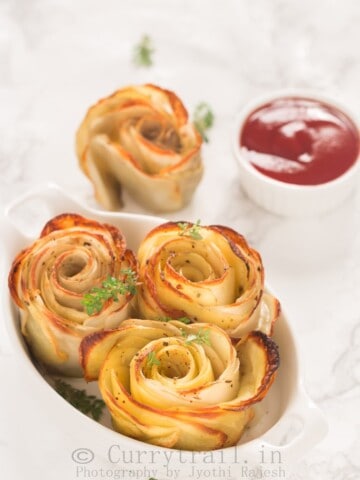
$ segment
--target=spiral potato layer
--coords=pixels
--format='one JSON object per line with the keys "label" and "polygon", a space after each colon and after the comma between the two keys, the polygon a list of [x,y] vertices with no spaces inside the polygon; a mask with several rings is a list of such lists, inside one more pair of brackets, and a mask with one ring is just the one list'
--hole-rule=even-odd
{"label": "spiral potato layer", "polygon": [[81,353],[85,376],[89,380],[99,378],[100,391],[110,411],[116,430],[131,437],[160,446],[191,450],[210,450],[234,445],[240,438],[245,427],[253,416],[251,407],[265,396],[273,381],[279,364],[277,347],[271,339],[261,332],[252,332],[234,346],[226,332],[214,325],[201,323],[188,325],[175,321],[166,322],[132,319],[124,322],[118,329],[93,334],[84,339],[81,345]]}
{"label": "spiral potato layer", "polygon": [[188,120],[188,114],[180,100],[174,93],[153,85],[143,85],[124,88],[101,100],[90,108],[78,130],[76,139],[77,153],[81,168],[93,184],[97,200],[108,210],[118,210],[122,205],[121,192],[124,187],[142,206],[155,211],[173,211],[179,209],[188,203],[202,176],[202,162],[200,157],[201,137],[194,127]]}
{"label": "spiral potato layer", "polygon": [[18,254],[13,263],[8,280],[12,297],[21,310],[22,332],[26,338],[34,355],[51,370],[67,375],[81,376],[82,372],[79,361],[79,347],[81,339],[87,334],[103,329],[116,327],[130,315],[130,294],[119,296],[116,302],[112,299],[106,301],[101,311],[91,316],[85,312],[83,302],[84,295],[94,287],[100,286],[107,277],[122,278],[122,270],[131,268],[136,271],[136,261],[132,252],[127,249],[124,237],[116,227],[90,220],[75,214],[64,214],[50,220],[45,226],[39,239],[26,249]]}
{"label": "spiral potato layer", "polygon": [[278,300],[264,291],[264,272],[260,254],[248,245],[243,236],[227,227],[219,226],[197,227],[188,222],[185,229],[180,224],[168,222],[152,230],[143,241],[138,251],[140,288],[138,295],[138,306],[140,314],[143,318],[158,319],[163,317],[178,318],[185,316],[195,322],[203,322],[212,323],[222,328],[232,337],[239,338],[255,329],[271,335],[273,323],[279,315],[280,307]]}

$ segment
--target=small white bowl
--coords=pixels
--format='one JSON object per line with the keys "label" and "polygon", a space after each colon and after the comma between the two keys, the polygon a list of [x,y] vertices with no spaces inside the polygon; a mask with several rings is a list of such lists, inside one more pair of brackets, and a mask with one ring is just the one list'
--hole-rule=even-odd
{"label": "small white bowl", "polygon": [[333,180],[319,185],[297,185],[283,182],[269,177],[257,170],[242,154],[239,139],[240,133],[247,118],[256,109],[269,102],[278,98],[289,97],[297,97],[313,99],[335,107],[343,112],[358,126],[357,118],[347,107],[332,99],[313,92],[294,89],[284,89],[259,97],[245,105],[237,115],[232,135],[232,147],[240,169],[240,179],[242,187],[247,194],[256,204],[273,213],[284,216],[299,217],[314,216],[332,210],[345,201],[353,192],[359,180],[359,158],[345,173]]}
{"label": "small white bowl", "polygon": [[[2,271],[1,312],[9,333],[14,353],[20,362],[24,373],[29,378],[41,404],[37,412],[29,412],[30,415],[39,415],[38,422],[43,423],[41,409],[47,405],[47,412],[54,406],[57,418],[61,420],[61,434],[66,438],[75,436],[80,446],[93,445],[95,453],[104,452],[114,446],[117,454],[119,449],[134,452],[152,452],[157,455],[157,477],[162,478],[166,476],[168,466],[164,462],[171,457],[171,468],[177,467],[182,474],[180,478],[188,478],[194,465],[199,469],[209,471],[209,454],[193,456],[193,452],[172,450],[154,446],[132,439],[112,430],[109,415],[104,415],[99,424],[80,413],[54,392],[48,382],[48,376],[36,369],[20,331],[19,314],[10,297],[6,280],[12,260],[20,249],[31,243],[37,234],[24,233],[20,223],[22,218],[32,218],[31,206],[36,207],[36,231],[52,216],[66,212],[76,213],[118,226],[123,232],[130,248],[136,250],[147,232],[164,221],[158,217],[123,213],[103,212],[85,207],[53,184],[35,190],[26,194],[6,209],[4,217],[0,219],[3,264]],[[281,365],[276,379],[265,399],[259,404],[255,420],[237,446],[213,452],[212,468],[223,468],[226,462],[228,471],[232,469],[234,474],[246,463],[246,468],[258,468],[262,462],[267,469],[266,460],[274,456],[282,469],[296,461],[322,439],[327,430],[326,423],[321,412],[306,394],[302,385],[296,341],[290,325],[283,310],[276,324],[274,338],[279,347]],[[87,385],[83,379],[73,379],[67,378],[67,382],[92,394],[100,395],[95,381]],[[101,459],[97,454],[97,460],[103,466],[111,467],[108,456]],[[39,204],[47,207],[40,215]]]}

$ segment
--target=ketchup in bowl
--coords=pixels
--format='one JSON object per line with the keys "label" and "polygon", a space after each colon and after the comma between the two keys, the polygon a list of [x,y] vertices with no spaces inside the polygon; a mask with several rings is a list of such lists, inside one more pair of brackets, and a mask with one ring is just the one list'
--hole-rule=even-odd
{"label": "ketchup in bowl", "polygon": [[240,133],[240,143],[242,155],[260,172],[269,177],[283,182],[300,185],[319,185],[335,179],[347,171],[357,160],[359,153],[359,132],[352,120],[342,111],[334,106],[314,99],[298,97],[283,97],[272,100],[253,111],[246,119]]}

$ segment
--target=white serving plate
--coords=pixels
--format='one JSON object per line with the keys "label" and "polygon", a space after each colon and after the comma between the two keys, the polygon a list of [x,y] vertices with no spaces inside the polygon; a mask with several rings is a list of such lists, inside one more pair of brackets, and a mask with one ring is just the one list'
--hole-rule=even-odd
{"label": "white serving plate", "polygon": [[[226,474],[227,478],[245,478],[242,466],[269,469],[269,461],[274,469],[277,466],[285,469],[311,449],[326,433],[326,423],[320,411],[305,393],[301,382],[299,361],[295,339],[289,321],[283,311],[275,327],[274,340],[279,344],[281,365],[276,379],[267,397],[258,405],[254,421],[237,446],[214,452],[210,463],[209,456],[198,454],[194,457],[191,452],[180,452],[150,445],[127,437],[112,430],[109,415],[104,415],[99,423],[85,416],[62,399],[52,388],[48,378],[40,373],[32,362],[26,345],[19,329],[19,317],[17,309],[12,303],[7,287],[7,275],[13,259],[19,250],[30,244],[38,235],[42,227],[52,216],[66,212],[78,213],[91,218],[117,225],[125,235],[129,247],[136,251],[139,244],[149,230],[165,220],[158,217],[124,213],[103,212],[85,207],[79,203],[55,185],[45,185],[27,193],[5,209],[4,217],[0,218],[4,261],[1,307],[14,352],[33,384],[44,405],[54,404],[65,433],[73,432],[75,424],[78,438],[85,440],[91,439],[91,444],[99,447],[103,453],[96,459],[111,468],[108,452],[103,446],[117,445],[124,451],[158,452],[157,475],[158,480],[168,478],[169,463],[161,460],[161,455],[172,455],[171,467],[180,469],[183,478],[191,475],[194,467],[209,471],[209,461],[212,468],[227,468]],[[82,379],[66,380],[70,383],[100,396],[95,382],[88,384]]]}

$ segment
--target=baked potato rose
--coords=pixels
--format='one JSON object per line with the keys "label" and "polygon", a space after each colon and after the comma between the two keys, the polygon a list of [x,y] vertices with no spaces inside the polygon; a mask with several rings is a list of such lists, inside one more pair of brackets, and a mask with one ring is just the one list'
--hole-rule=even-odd
{"label": "baked potato rose", "polygon": [[114,428],[121,433],[145,442],[164,447],[191,450],[209,450],[231,446],[238,442],[245,427],[253,417],[252,406],[266,395],[274,379],[279,363],[277,345],[262,332],[252,332],[234,346],[226,332],[214,325],[201,323],[186,325],[178,321],[166,322],[132,319],[124,321],[118,329],[91,334],[82,341],[80,350],[86,379],[91,380],[98,378],[100,391],[112,417]]}
{"label": "baked potato rose", "polygon": [[103,305],[93,305],[91,314],[87,313],[83,299],[92,292],[94,287],[100,287],[103,282],[119,279],[126,282],[129,276],[133,277],[137,267],[134,254],[127,249],[124,237],[116,227],[98,222],[73,214],[64,214],[51,219],[45,226],[39,238],[30,246],[18,254],[13,263],[8,279],[11,295],[21,312],[21,330],[35,357],[52,371],[71,376],[83,376],[79,358],[79,346],[82,338],[89,333],[118,326],[126,318],[130,316],[130,304],[133,294],[127,290],[123,295],[115,295],[105,301]]}
{"label": "baked potato rose", "polygon": [[264,291],[264,271],[260,255],[248,245],[243,236],[231,229],[223,226],[201,226],[197,224],[168,222],[152,230],[141,243],[138,253],[140,287],[138,291],[138,308],[141,318],[157,319],[165,317],[176,318],[187,317],[194,322],[202,322],[213,323],[224,329],[231,337],[239,338],[253,330],[260,330],[270,336],[273,324],[279,314],[280,308],[278,300]]}
{"label": "baked potato rose", "polygon": [[174,211],[183,207],[190,199],[201,178],[203,169],[200,154],[202,138],[195,128],[189,121],[187,112],[180,100],[173,92],[149,84],[141,86],[131,86],[118,90],[110,96],[101,100],[89,109],[77,132],[76,143],[77,155],[82,169],[93,184],[96,198],[102,206],[109,210],[118,210],[122,205],[121,193],[123,188],[127,190],[133,198],[147,208],[156,211]]}

